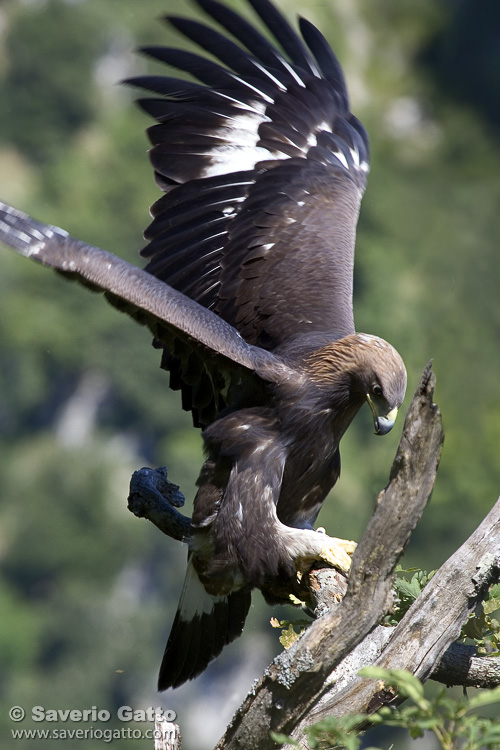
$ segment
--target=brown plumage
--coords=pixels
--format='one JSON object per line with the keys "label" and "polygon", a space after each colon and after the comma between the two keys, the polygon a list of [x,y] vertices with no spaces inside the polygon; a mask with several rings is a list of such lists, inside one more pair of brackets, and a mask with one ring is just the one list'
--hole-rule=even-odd
{"label": "brown plumage", "polygon": [[353,545],[313,531],[317,513],[340,473],[339,441],[365,400],[373,412],[376,433],[388,433],[405,394],[406,372],[400,356],[385,340],[353,330],[352,294],[355,230],[368,168],[369,149],[367,133],[351,112],[341,66],[319,31],[301,18],[299,37],[268,0],[248,0],[283,50],[277,48],[231,9],[211,0],[197,0],[199,5],[236,40],[198,22],[170,17],[169,23],[220,61],[171,48],[147,48],[146,54],[193,75],[195,82],[160,76],[143,76],[130,82],[154,94],[139,103],[158,122],[149,129],[152,165],[164,194],[152,208],[153,221],[146,232],[145,272],[98,248],[92,248],[1,203],[0,238],[19,252],[103,291],[110,301],[151,329],[157,346],[163,349],[162,366],[170,372],[170,385],[182,391],[182,402],[202,429],[206,453],[194,506],[188,568],[184,589],[160,670],[159,689],[176,686],[200,673],[225,645],[241,633],[250,602],[250,589],[260,587],[268,598],[276,598],[274,581],[286,585],[311,561],[322,558],[346,570]]}

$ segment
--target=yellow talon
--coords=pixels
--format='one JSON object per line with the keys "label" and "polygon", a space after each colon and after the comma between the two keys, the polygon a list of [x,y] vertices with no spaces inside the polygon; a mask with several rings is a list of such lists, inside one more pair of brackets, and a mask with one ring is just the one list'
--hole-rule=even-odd
{"label": "yellow talon", "polygon": [[320,555],[322,559],[343,572],[348,572],[351,565],[351,557],[356,547],[356,542],[330,537],[326,537],[325,543],[322,547]]}

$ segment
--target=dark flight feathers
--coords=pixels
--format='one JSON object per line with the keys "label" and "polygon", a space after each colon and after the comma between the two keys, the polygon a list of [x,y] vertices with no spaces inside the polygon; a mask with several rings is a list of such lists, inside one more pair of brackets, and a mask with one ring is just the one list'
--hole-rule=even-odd
{"label": "dark flight feathers", "polygon": [[369,151],[366,131],[349,111],[348,97],[340,65],[322,35],[307,22],[300,21],[306,45],[272,5],[264,0],[255,0],[251,4],[286,51],[288,58],[245,20],[226,7],[210,0],[199,0],[199,5],[237,39],[237,43],[197,21],[175,18],[167,19],[178,31],[218,58],[221,64],[182,50],[153,47],[144,50],[148,55],[191,74],[200,84],[156,76],[135,78],[129,82],[163,97],[139,101],[159,123],[148,130],[152,144],[151,159],[160,185],[166,193],[152,208],[154,219],[145,234],[149,242],[142,254],[149,259],[147,270],[212,309],[237,328],[248,342],[273,350],[293,335],[315,331],[336,332],[339,337],[354,331],[352,315],[352,274],[355,228],[368,166]]}

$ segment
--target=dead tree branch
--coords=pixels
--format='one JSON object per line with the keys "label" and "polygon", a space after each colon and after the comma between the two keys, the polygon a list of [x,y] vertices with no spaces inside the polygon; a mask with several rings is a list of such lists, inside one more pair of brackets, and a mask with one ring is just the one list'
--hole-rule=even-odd
{"label": "dead tree branch", "polygon": [[[373,682],[356,677],[358,669],[370,663],[388,669],[407,669],[422,680],[432,677],[448,684],[478,685],[482,687],[491,687],[500,683],[500,659],[473,658],[471,648],[454,643],[466,619],[486,593],[489,586],[498,580],[500,572],[500,498],[481,525],[437,572],[399,624],[386,636],[379,627],[361,644],[354,668],[350,670],[351,679],[348,685],[338,690],[334,682],[326,685],[322,695],[303,721],[293,731],[294,738],[301,739],[307,726],[327,716],[374,711],[388,699],[383,690],[379,693]],[[373,637],[372,649],[367,648]]]}
{"label": "dead tree branch", "polygon": [[445,652],[437,665],[431,673],[430,678],[448,685],[458,685],[466,687],[473,687],[487,689],[492,689],[500,685],[500,657],[476,657],[476,647],[459,643],[452,643]]}

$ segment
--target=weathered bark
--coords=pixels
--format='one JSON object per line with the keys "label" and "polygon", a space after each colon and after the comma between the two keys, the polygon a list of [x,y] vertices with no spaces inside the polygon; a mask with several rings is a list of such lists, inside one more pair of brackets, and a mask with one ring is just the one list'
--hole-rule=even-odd
{"label": "weathered bark", "polygon": [[500,686],[500,657],[476,656],[476,650],[474,646],[458,643],[452,643],[431,673],[430,678],[449,685],[490,689]]}
{"label": "weathered bark", "polygon": [[179,726],[168,721],[162,716],[157,716],[155,720],[154,739],[154,750],[181,750],[182,746],[182,743]]}
{"label": "weathered bark", "polygon": [[[271,730],[291,735],[305,746],[304,733],[306,727],[328,715],[340,715],[373,710],[392,697],[372,682],[356,677],[360,668],[369,664],[409,670],[424,680],[431,676],[448,684],[479,684],[487,687],[500,683],[498,660],[473,657],[469,647],[454,644],[463,622],[485,594],[488,586],[498,578],[500,563],[500,501],[466,543],[442,566],[399,624],[393,628],[379,626],[380,622],[391,606],[395,567],[418,521],[433,488],[443,441],[440,411],[433,402],[435,379],[429,364],[425,370],[407,415],[401,440],[387,487],[379,494],[374,514],[354,554],[346,594],[340,603],[329,593],[328,572],[316,569],[309,579],[318,617],[292,647],[277,657],[243,703],[217,746],[217,750],[264,750],[276,747],[270,736]],[[171,506],[180,506],[176,486],[170,484],[163,469],[158,478],[161,488],[155,485],[154,472],[146,474],[147,488],[143,486],[143,477],[139,474],[131,491],[130,506],[134,513],[148,518],[167,534],[185,541],[190,521]],[[342,581],[335,577],[335,585],[342,587]]]}

